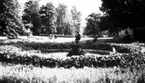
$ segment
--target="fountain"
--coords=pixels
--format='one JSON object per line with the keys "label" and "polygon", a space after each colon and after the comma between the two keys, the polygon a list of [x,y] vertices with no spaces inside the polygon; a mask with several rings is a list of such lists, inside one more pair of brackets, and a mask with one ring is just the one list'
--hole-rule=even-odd
{"label": "fountain", "polygon": [[81,43],[80,42],[81,36],[78,31],[77,34],[75,37],[76,38],[74,43],[73,41],[73,44],[71,48],[71,49],[67,55],[68,56],[70,57],[74,55],[85,55],[85,53],[82,48],[83,47]]}

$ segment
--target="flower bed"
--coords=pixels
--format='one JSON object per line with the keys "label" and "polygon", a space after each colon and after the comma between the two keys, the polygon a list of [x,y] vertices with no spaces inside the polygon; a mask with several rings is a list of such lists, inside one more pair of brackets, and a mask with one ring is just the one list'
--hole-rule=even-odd
{"label": "flower bed", "polygon": [[[144,64],[145,62],[145,60],[144,53],[141,53],[140,50],[140,46],[136,45],[132,46],[133,45],[121,44],[110,44],[110,46],[114,46],[117,50],[117,51],[120,49],[125,50],[123,49],[128,49],[128,53],[117,53],[109,55],[103,55],[98,57],[98,56],[89,55],[85,56],[69,57],[64,56],[64,58],[57,58],[54,56],[47,56],[47,53],[42,53],[41,50],[35,50],[31,53],[30,49],[29,51],[27,51],[22,48],[20,48],[22,44],[18,47],[19,44],[5,45],[1,45],[0,48],[0,61],[3,62],[18,64],[28,64],[26,65],[32,64],[36,66],[40,66],[55,67],[63,67],[68,68],[72,67],[81,68],[85,66],[92,67],[111,67],[116,66],[125,67],[132,66],[136,66],[139,64]],[[31,42],[30,47],[31,47],[35,46],[36,44],[33,45]],[[30,46],[25,43],[24,43],[25,47]],[[58,45],[56,44],[50,44],[53,45]],[[45,44],[40,44],[43,45],[45,46]],[[41,49],[43,46],[40,46]],[[104,45],[103,43],[102,47]],[[45,47],[43,48],[44,50],[45,48]],[[61,44],[64,45],[66,44]],[[38,45],[39,47],[39,44]]]}
{"label": "flower bed", "polygon": [[145,56],[144,58],[143,54],[139,53],[137,54],[133,53],[127,54],[118,54],[120,53],[112,55],[96,56],[91,55],[85,56],[68,57],[65,56],[64,58],[49,57],[45,57],[42,55],[35,55],[31,54],[33,55],[23,54],[24,55],[17,53],[19,54],[15,53],[2,53],[1,51],[0,56],[0,61],[3,62],[18,64],[24,64],[28,65],[32,64],[33,65],[43,67],[41,66],[52,67],[50,68],[57,67],[71,68],[70,67],[82,68],[86,66],[89,67],[112,67],[117,66],[124,67],[133,66],[137,66],[139,64],[144,64],[145,62]]}

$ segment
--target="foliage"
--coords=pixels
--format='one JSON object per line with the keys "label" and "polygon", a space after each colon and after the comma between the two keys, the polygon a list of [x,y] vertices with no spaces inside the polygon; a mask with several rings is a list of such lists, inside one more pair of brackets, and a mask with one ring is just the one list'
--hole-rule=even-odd
{"label": "foliage", "polygon": [[67,6],[63,4],[59,4],[57,8],[56,7],[57,17],[57,33],[60,34],[64,34],[64,30],[65,26],[64,26],[66,15],[66,10]]}
{"label": "foliage", "polygon": [[1,53],[1,55],[0,53],[1,57],[0,61],[8,63],[21,64],[25,65],[29,65],[31,64],[35,66],[40,66],[40,67],[44,66],[52,68],[57,67],[72,68],[70,67],[82,68],[86,66],[89,67],[106,67],[121,66],[119,57],[115,56],[109,57],[106,56],[105,58],[105,56],[99,57],[89,55],[87,58],[87,56],[81,57],[70,57],[69,59],[69,57],[65,59],[65,56],[64,59],[54,58],[53,57],[47,58],[41,56],[35,55],[24,54],[14,53],[10,52],[12,53]]}
{"label": "foliage", "polygon": [[99,9],[104,12],[105,12],[108,17],[112,20],[113,20],[114,24],[114,28],[120,27],[121,28],[127,28],[129,27],[135,29],[135,28],[139,28],[144,26],[145,14],[144,16],[145,12],[144,13],[145,9],[145,1],[143,0],[108,0],[110,1],[106,0],[102,0],[103,4],[102,2],[102,7]]}
{"label": "foliage", "polygon": [[56,23],[55,25],[56,21],[56,11],[54,6],[51,2],[49,3],[45,4],[47,5],[43,5],[40,7],[40,11],[39,12],[41,16],[42,26],[41,30],[43,30],[41,31],[48,34],[52,34],[56,33]]}
{"label": "foliage", "polygon": [[68,15],[67,6],[63,4],[60,3],[56,9],[56,12],[57,16],[56,14],[57,19],[56,23],[57,25],[57,34],[70,35],[72,34],[71,26],[70,21],[68,17],[70,17]]}
{"label": "foliage", "polygon": [[[0,47],[0,77],[0,82],[3,83],[21,83],[19,82],[28,83],[33,83],[31,82],[40,83],[62,83],[60,82],[67,83],[94,83],[92,82],[101,83],[126,83],[130,82],[137,83],[144,83],[144,74],[145,74],[144,70],[145,58],[143,49],[145,49],[145,45],[144,43],[140,43],[122,44],[111,43],[111,46],[109,43],[109,47],[112,46],[116,49],[116,53],[108,55],[104,55],[98,56],[97,54],[95,55],[76,56],[68,57],[61,55],[48,55],[47,52],[43,53],[39,50],[31,50],[34,49],[39,49],[37,48],[33,48],[33,47],[38,44],[32,45],[33,41],[31,44],[22,42],[18,42],[20,43],[5,43],[7,44],[2,43]],[[103,47],[107,46],[108,48],[108,44],[104,44],[102,45],[98,45],[100,49]],[[48,43],[52,45],[49,46],[57,45],[54,43]],[[90,42],[85,42],[85,45],[89,44],[90,46]],[[39,47],[43,48],[42,44],[47,45],[43,43],[42,43]],[[28,47],[23,44],[29,44],[28,46],[30,45],[32,46]],[[24,45],[26,49],[24,49],[22,45]],[[95,43],[91,46],[96,45]],[[33,49],[28,49],[28,48],[32,48]],[[17,47],[20,46],[19,48]]]}
{"label": "foliage", "polygon": [[[23,23],[24,23],[26,28],[31,30],[33,33],[33,35],[38,35],[40,31],[41,23],[41,21],[39,11],[39,6],[38,1],[30,0],[29,1],[25,3],[25,7],[23,17],[22,15]],[[30,25],[31,25],[32,23],[32,26],[27,26]]]}
{"label": "foliage", "polygon": [[[67,6],[65,4],[61,4],[61,3],[57,6],[59,7],[55,7],[53,3],[51,2],[45,4],[47,5],[41,5],[43,6],[39,7],[38,1],[31,0],[27,2],[26,1],[25,6],[24,13],[22,17],[23,18],[23,22],[25,25],[25,27],[29,30],[30,28],[33,33],[33,35],[48,34],[46,35],[50,34],[54,34],[67,35],[72,35],[74,33],[75,29],[78,30],[79,30],[80,26],[81,18],[81,13],[75,9],[77,8],[75,7],[74,6],[72,10],[71,11],[71,17],[67,9]],[[31,24],[32,24],[32,26],[27,26]],[[76,28],[71,28],[74,27]]]}
{"label": "foliage", "polygon": [[[19,64],[24,64],[29,65],[27,64],[32,64],[36,66],[56,67],[63,67],[68,68],[72,67],[81,68],[86,66],[91,67],[112,67],[117,66],[125,68],[128,67],[136,67],[136,68],[140,65],[144,64],[145,63],[144,58],[145,58],[143,53],[140,52],[140,47],[134,46],[134,47],[127,45],[120,45],[122,47],[117,47],[119,46],[117,43],[116,48],[114,43],[113,46],[117,49],[117,53],[112,54],[108,55],[97,56],[93,55],[86,55],[84,56],[82,55],[74,57],[66,57],[66,55],[62,58],[57,58],[53,56],[45,56],[43,55],[47,55],[48,52],[47,51],[43,53],[39,52],[35,52],[33,53],[28,51],[24,52],[26,51],[22,48],[21,49],[16,47],[4,45],[5,46],[1,46],[0,51],[1,58],[0,60],[3,62]],[[125,48],[131,49],[127,51],[126,51]],[[32,50],[34,49],[30,49],[28,50]],[[42,48],[40,49],[45,49],[43,48]],[[37,49],[38,51],[38,48]]]}
{"label": "foliage", "polygon": [[64,35],[72,35],[73,31],[72,33],[71,25],[69,21],[68,21],[65,23],[64,24],[65,27],[63,33],[64,31]]}
{"label": "foliage", "polygon": [[99,27],[100,19],[100,14],[93,13],[91,14],[86,18],[87,22],[85,32],[83,32],[87,35],[98,35],[100,31],[101,31]]}
{"label": "foliage", "polygon": [[33,24],[32,23],[29,23],[25,24],[25,26],[26,30],[27,28],[25,36],[26,35],[27,36],[31,36],[32,35],[32,31],[29,29],[33,27]]}
{"label": "foliage", "polygon": [[[132,72],[128,71],[127,69],[111,68],[93,68],[87,67],[78,69],[74,68],[73,67],[69,69],[59,68],[49,68],[43,67],[41,68],[32,66],[32,65],[27,66],[25,65],[17,65],[5,64],[1,63],[0,66],[0,71],[2,71],[0,75],[0,82],[3,83],[129,83],[127,82],[139,83],[138,80],[141,81],[138,77],[140,76],[134,76]],[[143,78],[143,75],[142,76]]]}
{"label": "foliage", "polygon": [[21,35],[24,34],[25,29],[24,28],[22,21],[18,14],[19,14],[19,9],[18,11],[19,5],[17,0],[2,0],[0,3],[0,34],[6,35],[8,38],[17,38],[20,33]]}
{"label": "foliage", "polygon": [[81,12],[77,10],[76,6],[72,6],[71,13],[71,17],[72,21],[71,25],[73,29],[73,32],[78,31],[80,31],[81,19]]}
{"label": "foliage", "polygon": [[[47,50],[54,49],[70,49],[73,43],[71,42],[63,43],[59,43],[55,42],[57,43],[52,42],[48,42],[44,43],[40,42],[26,42],[23,40],[16,42],[11,41],[13,42],[2,44],[1,42],[0,45],[8,45],[6,44],[11,45],[13,45],[19,48],[21,48],[25,50],[39,50],[43,52],[43,51],[46,52]],[[97,42],[98,43],[90,43],[93,41],[84,41],[82,42],[81,42],[84,50],[85,49],[91,49],[98,50],[111,51],[112,49],[111,45],[110,44]],[[126,50],[128,49],[123,48]]]}
{"label": "foliage", "polygon": [[118,30],[117,28],[113,28],[113,21],[111,19],[110,20],[108,16],[104,16],[100,17],[99,29],[100,27],[101,31],[108,30],[110,31],[108,32],[114,33],[112,32],[116,32],[117,34]]}

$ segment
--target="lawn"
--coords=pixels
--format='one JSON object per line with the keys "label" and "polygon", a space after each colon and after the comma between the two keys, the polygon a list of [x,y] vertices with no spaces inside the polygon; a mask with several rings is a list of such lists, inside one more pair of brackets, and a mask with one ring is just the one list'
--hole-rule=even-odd
{"label": "lawn", "polygon": [[[34,37],[30,38],[22,37],[18,39],[7,40],[9,39],[1,38],[0,41],[0,83],[145,83],[144,79],[145,77],[144,69],[145,59],[144,52],[145,44],[143,43],[132,43],[128,44],[118,43],[112,43],[108,42],[103,39],[103,41],[99,40],[95,42],[91,41],[94,39],[90,38],[82,38],[81,42],[86,53],[84,57],[83,55],[77,56],[67,57],[66,55],[70,49],[74,38],[64,38],[50,39],[46,37]],[[112,48],[114,47],[116,51],[117,52],[113,52]]]}
{"label": "lawn", "polygon": [[4,65],[0,64],[0,72],[1,70],[0,77],[0,82],[2,83],[6,82],[13,83],[100,83],[104,82],[109,83],[107,82],[119,83],[123,83],[128,81],[129,80],[132,82],[138,78],[134,79],[130,79],[131,78],[136,78],[134,77],[133,77],[133,73],[129,72],[126,70],[121,70],[118,68],[96,68],[86,67],[77,69],[74,67],[68,69],[60,68],[51,68],[43,67],[41,68],[32,66],[32,65],[27,66],[25,65]]}

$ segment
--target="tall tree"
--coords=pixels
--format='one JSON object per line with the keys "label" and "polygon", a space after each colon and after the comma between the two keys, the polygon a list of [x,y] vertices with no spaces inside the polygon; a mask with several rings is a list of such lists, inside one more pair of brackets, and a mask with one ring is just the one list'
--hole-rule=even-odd
{"label": "tall tree", "polygon": [[113,21],[107,17],[105,16],[101,16],[100,19],[99,28],[102,30],[100,31],[109,30],[109,32],[113,33],[111,32],[117,32],[119,30],[116,28],[117,29],[113,28]]}
{"label": "tall tree", "polygon": [[32,24],[34,26],[30,28],[33,33],[33,35],[39,35],[39,33],[41,25],[41,21],[39,12],[40,8],[39,10],[39,6],[38,2],[40,1],[29,0],[31,1],[26,2],[25,5],[24,13],[22,17],[23,21],[25,25],[26,28],[28,24]]}
{"label": "tall tree", "polygon": [[64,35],[72,35],[72,31],[70,22],[68,21],[64,23],[65,27],[63,33],[64,31]]}
{"label": "tall tree", "polygon": [[71,25],[71,19],[68,11],[67,10],[66,14],[64,26],[64,32],[63,30],[64,34],[65,35],[72,35],[73,33],[73,31]]}
{"label": "tall tree", "polygon": [[56,7],[57,17],[57,22],[56,20],[57,28],[57,33],[60,34],[64,34],[65,25],[63,24],[65,24],[65,20],[66,16],[67,6],[63,4],[59,4],[57,8]]}
{"label": "tall tree", "polygon": [[1,0],[0,3],[0,34],[5,35],[7,35],[8,38],[17,38],[19,34],[23,34],[23,33],[25,30],[21,19],[18,14],[19,14],[19,10],[18,8],[20,7],[17,0]]}
{"label": "tall tree", "polygon": [[129,27],[135,30],[136,30],[136,28],[144,27],[145,25],[145,0],[102,0],[103,4],[102,2],[102,7],[99,9],[102,11],[112,20],[113,20],[114,28],[119,28],[117,27],[123,28],[127,28]]}
{"label": "tall tree", "polygon": [[56,33],[56,11],[54,6],[51,2],[49,3],[45,4],[47,5],[42,5],[42,7],[41,7],[39,12],[41,16],[42,24],[42,31],[48,34],[52,34]]}
{"label": "tall tree", "polygon": [[71,35],[72,33],[71,27],[70,20],[68,12],[67,7],[65,4],[61,4],[61,2],[56,9],[57,16],[56,14],[57,18],[57,22],[56,20],[57,28],[57,33],[60,34],[67,35]]}
{"label": "tall tree", "polygon": [[84,34],[89,35],[95,35],[99,34],[100,30],[99,26],[100,20],[100,14],[93,13],[91,14],[86,18],[87,22],[86,27]]}
{"label": "tall tree", "polygon": [[77,10],[76,6],[72,6],[71,12],[72,22],[72,27],[74,27],[74,31],[80,31],[81,19],[81,12]]}

